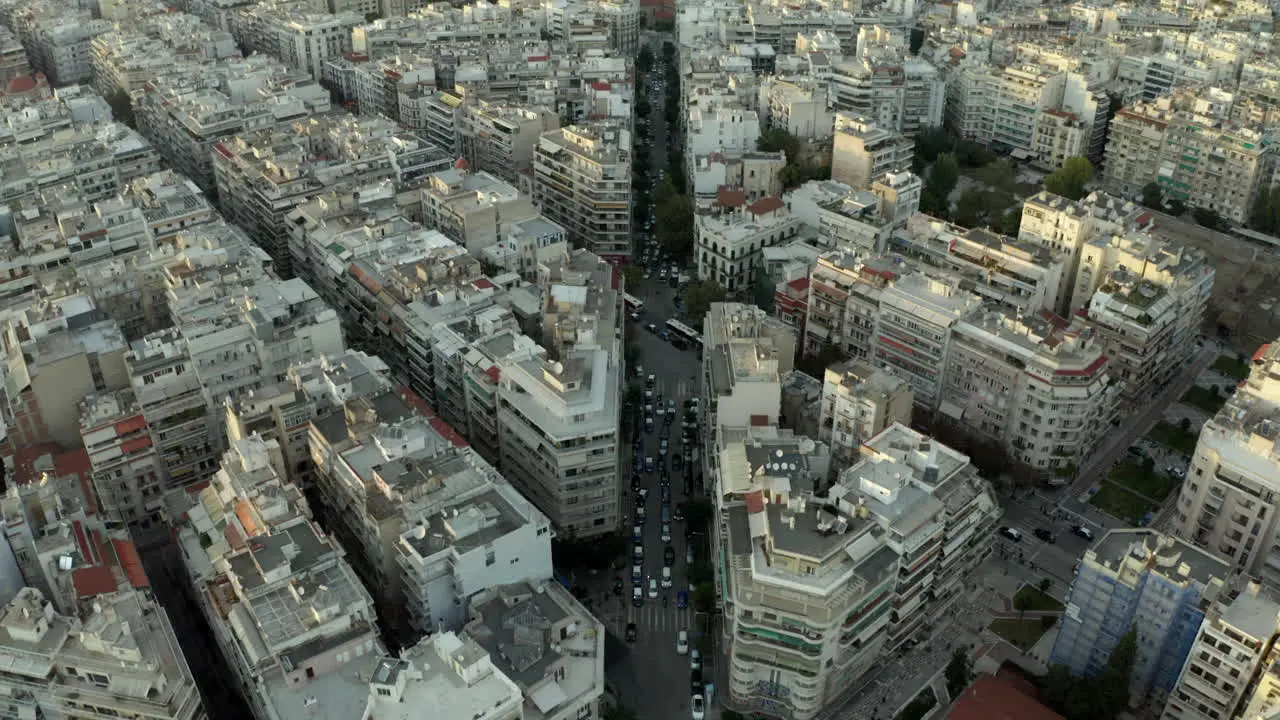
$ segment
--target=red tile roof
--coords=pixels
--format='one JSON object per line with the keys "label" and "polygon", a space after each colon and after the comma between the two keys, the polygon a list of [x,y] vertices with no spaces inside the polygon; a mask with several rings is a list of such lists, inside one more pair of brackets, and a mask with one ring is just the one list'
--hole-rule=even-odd
{"label": "red tile roof", "polygon": [[500,369],[497,365],[492,365],[486,370],[486,374],[496,383],[500,381],[501,374]]}
{"label": "red tile roof", "polygon": [[10,94],[15,94],[28,92],[36,88],[38,84],[37,79],[30,75],[24,75],[12,79],[7,88],[6,92]]}
{"label": "red tile roof", "polygon": [[946,715],[947,720],[1065,720],[1062,716],[1040,703],[1037,699],[1026,694],[1007,679],[988,675],[980,678],[971,686],[965,690]]}
{"label": "red tile roof", "polygon": [[473,286],[479,289],[490,289],[496,287],[489,279],[485,278],[479,278],[473,282]]}
{"label": "red tile roof", "polygon": [[93,566],[91,567],[81,567],[74,570],[72,574],[73,586],[78,599],[114,592],[118,586],[114,573],[109,567],[101,566]]}
{"label": "red tile roof", "polygon": [[747,197],[746,193],[741,191],[728,189],[720,189],[717,194],[717,204],[721,207],[738,207],[746,204]]}
{"label": "red tile roof", "polygon": [[763,491],[759,490],[755,490],[746,494],[745,499],[749,514],[756,514],[765,511],[765,505]]}
{"label": "red tile roof", "polygon": [[135,588],[147,588],[151,586],[134,542],[120,539],[113,539],[112,543],[119,565],[125,572],[131,585]]}
{"label": "red tile roof", "polygon": [[401,397],[413,410],[425,417],[431,417],[435,416],[434,409],[419,395],[406,385],[400,385],[398,389]]}
{"label": "red tile roof", "polygon": [[803,277],[791,281],[787,283],[789,287],[798,291],[808,289],[810,285],[810,279],[807,277]]}
{"label": "red tile roof", "polygon": [[782,199],[775,197],[767,197],[759,200],[748,207],[748,210],[755,215],[761,215],[771,213],[786,206]]}
{"label": "red tile roof", "polygon": [[442,419],[438,417],[433,417],[429,419],[429,424],[444,438],[456,447],[468,447],[469,443],[450,425]]}

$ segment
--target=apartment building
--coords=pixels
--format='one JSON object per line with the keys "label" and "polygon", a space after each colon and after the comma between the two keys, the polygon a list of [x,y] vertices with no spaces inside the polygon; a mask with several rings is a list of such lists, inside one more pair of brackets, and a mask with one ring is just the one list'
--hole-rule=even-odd
{"label": "apartment building", "polygon": [[1067,606],[1048,662],[1067,666],[1075,676],[1093,677],[1102,672],[1120,639],[1132,630],[1137,632],[1137,649],[1129,679],[1130,696],[1162,698],[1173,690],[1211,604],[1225,593],[1224,583],[1231,568],[1217,556],[1201,550],[1181,540],[1147,529],[1111,530],[1084,553],[1067,599]]}
{"label": "apartment building", "polygon": [[555,360],[544,351],[530,357],[509,356],[496,363],[496,413],[502,472],[511,482],[549,517],[558,530],[584,538],[614,531],[621,522],[621,488],[620,443],[621,391],[624,375],[621,360],[621,297],[615,286],[612,267],[596,256],[580,251],[538,271],[544,302],[541,312],[546,346],[555,349]]}
{"label": "apartment building", "polygon": [[1115,386],[1108,373],[1109,361],[1096,332],[1080,318],[1069,322],[1048,314],[1017,314],[987,306],[954,326],[945,364],[944,388],[937,409],[941,417],[960,424],[971,435],[991,440],[1004,448],[1012,460],[1050,477],[1050,483],[1060,484],[1070,477],[1112,425],[1118,411],[1121,388]]}
{"label": "apartment building", "polygon": [[109,522],[147,525],[162,519],[163,485],[165,473],[152,442],[145,417],[138,405],[131,390],[121,390],[113,393],[87,395],[81,404],[80,424],[84,447],[89,454],[93,481],[99,511]]}
{"label": "apartment building", "polygon": [[1274,443],[1280,423],[1280,376],[1276,376],[1280,346],[1268,343],[1255,354],[1250,375],[1219,412],[1204,424],[1175,508],[1173,531],[1186,541],[1221,556],[1238,571],[1259,579],[1270,590],[1280,589],[1280,552],[1275,545],[1279,529],[1274,514],[1275,479],[1280,462]]}
{"label": "apartment building", "polygon": [[1152,216],[1138,204],[1096,191],[1079,202],[1043,191],[1024,201],[1018,235],[1019,241],[1044,248],[1064,258],[1063,278],[1058,299],[1052,309],[1064,317],[1075,311],[1074,285],[1080,268],[1080,261],[1085,244],[1093,240],[1149,225]]}
{"label": "apartment building", "polygon": [[866,119],[887,132],[914,135],[923,130],[942,125],[946,97],[945,84],[935,67],[926,61],[907,55],[902,48],[881,46],[872,49],[865,55],[856,58],[847,56],[830,63],[829,102],[835,110]]}
{"label": "apartment building", "polygon": [[792,718],[813,718],[887,653],[893,652],[958,598],[961,578],[984,559],[992,543],[991,528],[1000,512],[992,490],[962,455],[896,423],[869,440],[854,465],[842,471],[823,499],[809,489],[826,474],[822,456],[812,441],[770,428],[725,429],[721,437],[715,499],[719,529],[712,541],[727,567],[715,577],[725,616],[724,639],[729,661],[728,706],[743,712],[761,711]]}
{"label": "apartment building", "polygon": [[1107,349],[1113,377],[1125,383],[1123,401],[1149,396],[1169,380],[1196,349],[1196,341],[1216,275],[1204,251],[1167,242],[1148,232],[1131,232],[1098,238],[1083,246],[1071,307],[1084,309]]}
{"label": "apartment building", "polygon": [[925,408],[939,407],[944,391],[945,363],[952,340],[954,326],[982,305],[978,296],[963,289],[959,280],[932,278],[922,274],[910,274],[899,278],[880,292],[880,303],[869,351],[870,360],[903,378],[911,387],[915,403]]}
{"label": "apartment building", "polygon": [[866,260],[851,250],[837,250],[822,253],[809,279],[807,309],[805,320],[804,353],[817,354],[828,344],[852,358],[868,362],[872,360],[873,339],[883,291],[898,278],[903,269],[891,260],[872,258]]}
{"label": "apartment building", "polygon": [[1059,308],[1065,295],[1065,256],[1040,246],[1019,241],[982,228],[966,229],[918,212],[888,238],[887,250],[899,256],[915,260],[923,272],[961,279],[972,292],[986,301],[1029,314]]}
{"label": "apartment building", "polygon": [[199,693],[176,636],[164,610],[143,590],[117,587],[116,578],[108,568],[84,567],[76,584],[82,610],[65,615],[38,589],[25,587],[0,610],[0,656],[11,668],[0,683],[8,699],[4,708],[15,717],[72,717],[89,713],[112,717],[130,714],[163,720],[202,720],[206,717]]}
{"label": "apartment building", "polygon": [[108,120],[100,123],[87,123],[42,135],[37,138],[14,138],[19,141],[5,146],[4,174],[0,179],[0,202],[7,204],[18,202],[30,203],[41,193],[65,186],[71,187],[86,202],[97,202],[116,197],[134,178],[155,173],[161,169],[159,156],[138,133],[124,125]]}
{"label": "apartment building", "polygon": [[985,144],[994,144],[1010,149],[1013,157],[1027,160],[1046,170],[1057,170],[1070,157],[1087,157],[1096,164],[1102,161],[1106,134],[1109,102],[1104,94],[1083,74],[1027,63],[998,66],[975,64],[957,68],[948,78],[946,119],[948,126],[961,137]]}
{"label": "apartment building", "polygon": [[1188,92],[1170,97],[1162,97],[1151,103],[1138,103],[1120,111],[1112,122],[1103,178],[1109,191],[1136,198],[1145,186],[1153,182],[1159,185],[1166,198],[1177,199],[1188,206],[1208,209],[1231,221],[1246,222],[1260,186],[1271,184],[1276,158],[1274,147],[1265,143],[1257,128],[1235,123],[1228,117],[1229,107],[1221,98],[1197,96]]}
{"label": "apartment building", "polygon": [[587,249],[612,262],[625,262],[631,251],[631,154],[632,140],[628,122],[603,120],[585,125],[574,125],[542,134],[534,151],[532,189],[534,201],[548,218],[566,229],[574,246]]}
{"label": "apartment building", "polygon": [[905,382],[890,373],[855,360],[849,360],[826,369],[822,382],[817,439],[829,446],[834,461],[841,466],[849,465],[858,457],[862,443],[894,424],[910,425],[913,405],[912,392]]}
{"label": "apartment building", "polygon": [[482,251],[480,256],[506,272],[515,273],[528,282],[533,280],[539,266],[550,263],[570,252],[567,231],[561,226],[539,215],[528,219],[506,224],[498,242]]}
{"label": "apartment building", "polygon": [[831,179],[858,189],[867,189],[877,180],[888,174],[906,173],[911,169],[914,153],[914,142],[892,131],[883,129],[864,117],[856,116],[843,112],[836,112],[834,119],[834,141],[831,174]]}
{"label": "apartment building", "polygon": [[67,448],[80,446],[79,403],[88,394],[122,389],[128,385],[125,363],[126,343],[115,321],[100,319],[90,298],[77,294],[53,298],[36,296],[26,306],[12,310],[3,327],[8,367],[3,415],[9,439],[15,448],[53,441]]}
{"label": "apartment building", "polygon": [[757,272],[762,263],[761,253],[764,248],[784,244],[794,239],[800,231],[800,222],[790,211],[783,200],[777,197],[767,197],[747,205],[740,205],[719,214],[695,215],[694,249],[697,260],[697,278],[705,280],[714,280],[727,290],[733,292],[750,288],[756,280]]}
{"label": "apartment building", "polygon": [[256,719],[281,720],[313,716],[318,707],[329,717],[360,718],[367,703],[368,681],[356,671],[387,655],[375,627],[374,603],[335,542],[321,531],[299,489],[282,481],[281,453],[277,443],[256,437],[234,443],[208,486],[197,495],[179,494],[174,501],[189,499],[178,530],[178,541],[193,595],[231,672],[226,681],[243,695]]}
{"label": "apartment building", "polygon": [[769,197],[778,197],[783,192],[782,173],[788,163],[784,151],[739,153],[714,152],[703,156],[691,156],[692,172],[690,179],[696,212],[702,212],[735,207]]}
{"label": "apartment building", "polygon": [[18,38],[8,27],[0,29],[0,87],[13,89],[11,83],[21,78],[29,78],[33,75],[25,49]]}
{"label": "apartment building", "polygon": [[816,245],[827,248],[841,248],[857,252],[876,253],[884,250],[893,231],[907,222],[918,210],[922,184],[918,177],[910,173],[899,173],[875,179],[868,189],[860,189],[834,180],[809,182],[786,193],[784,198],[790,211],[799,218],[802,224],[817,231]]}
{"label": "apartment building", "polygon": [[779,421],[782,377],[793,370],[796,337],[794,329],[753,306],[734,303],[718,303],[712,305],[704,321],[704,342],[702,358],[703,419],[707,439],[713,446],[720,427],[776,426]]}
{"label": "apartment building", "polygon": [[460,167],[434,173],[429,176],[426,186],[421,190],[423,222],[425,226],[438,230],[471,253],[478,254],[499,242],[503,228],[511,223],[532,219],[539,216],[529,196],[520,193],[517,188],[486,172],[472,172]]}
{"label": "apartment building", "polygon": [[[605,683],[605,628],[557,581],[518,583],[489,589],[472,596],[469,607],[470,620],[462,632],[489,655],[495,667],[515,683],[524,696],[523,717],[529,720],[573,720],[601,715]],[[527,663],[529,657],[539,657],[541,662]]]}
{"label": "apartment building", "polygon": [[828,106],[825,88],[816,82],[805,82],[798,78],[794,81],[775,78],[767,79],[761,105],[766,108],[765,122],[769,127],[781,129],[796,137],[806,141],[822,140],[829,137],[834,117]]}
{"label": "apartment building", "polygon": [[440,146],[448,148],[457,145],[458,155],[466,160],[473,171],[489,173],[509,183],[516,183],[521,176],[533,171],[535,150],[543,134],[558,129],[559,116],[540,108],[487,102],[481,99],[463,104],[457,111],[455,130],[450,139],[452,144]]}
{"label": "apartment building", "polygon": [[1161,716],[1162,720],[1214,720],[1218,718],[1255,718],[1264,716],[1259,712],[1244,712],[1244,705],[1252,706],[1255,699],[1266,700],[1271,688],[1263,689],[1268,683],[1257,679],[1268,674],[1273,663],[1280,605],[1275,596],[1264,591],[1259,581],[1251,580],[1241,592],[1220,597],[1208,610],[1177,681]]}
{"label": "apartment building", "polygon": [[65,9],[52,3],[26,6],[13,19],[14,28],[27,50],[28,57],[33,68],[46,76],[52,85],[64,85],[85,83],[92,79],[92,52],[91,43],[94,37],[112,30],[114,25],[108,20],[95,19],[87,9]]}
{"label": "apartment building", "polygon": [[386,179],[394,180],[397,190],[410,190],[424,184],[430,174],[447,168],[453,161],[420,138],[401,131],[392,121],[381,119],[341,117],[337,118],[317,118],[293,124],[288,133],[275,127],[214,144],[212,157],[220,207],[229,219],[241,226],[259,246],[270,254],[280,277],[293,277],[293,260],[288,243],[287,217],[292,210],[317,195],[341,185],[359,186]]}
{"label": "apartment building", "polygon": [[475,720],[520,720],[523,716],[523,695],[518,685],[496,668],[492,656],[469,637],[448,631],[424,639],[401,652],[399,657],[389,656],[379,659],[370,673],[368,699],[360,720],[372,720],[407,712],[405,707],[420,708],[430,707],[444,717],[471,718]]}

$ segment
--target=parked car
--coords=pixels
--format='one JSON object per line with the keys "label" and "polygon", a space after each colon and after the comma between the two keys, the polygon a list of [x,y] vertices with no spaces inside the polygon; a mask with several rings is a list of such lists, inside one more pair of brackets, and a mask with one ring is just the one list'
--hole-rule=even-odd
{"label": "parked car", "polygon": [[672,571],[671,567],[663,567],[661,574],[661,587],[665,589],[672,587]]}
{"label": "parked car", "polygon": [[687,630],[680,630],[678,633],[676,643],[677,653],[681,655],[687,654],[689,650],[688,639],[688,634]]}
{"label": "parked car", "polygon": [[705,720],[705,701],[702,694],[692,696],[691,702],[691,716],[692,720]]}
{"label": "parked car", "polygon": [[690,659],[690,665],[691,671],[701,671],[702,668],[701,653],[697,648],[691,650],[689,655]]}
{"label": "parked car", "polygon": [[1051,544],[1056,543],[1056,539],[1052,532],[1044,528],[1037,528],[1033,531],[1035,536],[1047,543]]}
{"label": "parked car", "polygon": [[649,578],[648,594],[649,599],[656,599],[658,596],[658,581],[653,578]]}
{"label": "parked car", "polygon": [[1080,525],[1076,525],[1071,527],[1071,532],[1078,537],[1090,541],[1094,540],[1094,534],[1091,529]]}
{"label": "parked car", "polygon": [[1023,536],[1022,532],[1014,528],[1005,526],[1000,528],[999,533],[1003,536],[1015,542],[1021,540]]}
{"label": "parked car", "polygon": [[664,550],[664,565],[671,568],[675,563],[675,552],[674,548],[668,545]]}
{"label": "parked car", "polygon": [[634,643],[637,639],[637,627],[635,622],[629,622],[626,627],[626,631],[625,638],[627,643]]}
{"label": "parked car", "polygon": [[633,589],[633,595],[632,602],[634,607],[642,607],[644,599],[642,587],[636,585]]}

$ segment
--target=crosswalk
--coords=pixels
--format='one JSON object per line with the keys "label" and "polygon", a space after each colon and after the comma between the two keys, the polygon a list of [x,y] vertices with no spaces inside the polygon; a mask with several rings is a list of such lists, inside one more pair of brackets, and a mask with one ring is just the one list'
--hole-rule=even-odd
{"label": "crosswalk", "polygon": [[628,602],[624,609],[612,609],[604,613],[604,621],[609,631],[620,636],[624,635],[626,625],[632,622],[636,623],[638,635],[642,638],[655,636],[669,636],[671,644],[675,642],[676,634],[679,630],[691,630],[695,621],[692,608],[681,609],[676,606],[674,591],[668,590],[670,601],[668,607],[663,607],[660,599],[651,600],[646,599],[644,605],[638,608],[633,606]]}

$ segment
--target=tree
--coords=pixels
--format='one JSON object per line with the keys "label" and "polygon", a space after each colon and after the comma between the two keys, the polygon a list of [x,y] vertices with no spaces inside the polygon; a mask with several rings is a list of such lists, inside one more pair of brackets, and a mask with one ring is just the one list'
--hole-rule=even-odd
{"label": "tree", "polygon": [[1015,237],[1019,234],[1022,214],[1021,209],[1015,208],[1002,215],[999,222],[999,231],[1003,234],[1011,237]]}
{"label": "tree", "polygon": [[1039,590],[1043,593],[1047,593],[1050,588],[1052,584],[1052,580],[1049,578],[1043,578],[1040,582],[1038,586]]}
{"label": "tree", "polygon": [[1096,172],[1092,163],[1086,157],[1074,157],[1066,160],[1062,168],[1048,176],[1045,180],[1045,187],[1050,192],[1072,200],[1078,200],[1084,197],[1087,192],[1087,187],[1094,179]]}
{"label": "tree", "polygon": [[914,152],[915,158],[919,164],[920,169],[936,160],[941,154],[952,151],[955,146],[955,138],[942,127],[934,127],[922,131],[916,136]]}
{"label": "tree", "polygon": [[1033,604],[1032,597],[1028,594],[1024,593],[1020,593],[1014,596],[1014,607],[1019,613],[1019,620],[1022,620],[1026,611],[1030,609]]}
{"label": "tree", "polygon": [[776,152],[781,151],[785,153],[788,163],[799,160],[802,144],[799,139],[782,128],[770,128],[761,133],[757,141],[757,149],[763,152]]}
{"label": "tree", "polygon": [[1210,229],[1218,229],[1222,227],[1224,223],[1219,213],[1209,208],[1195,207],[1192,212],[1193,218],[1197,224]]}
{"label": "tree", "polygon": [[707,613],[714,611],[716,598],[715,588],[713,582],[707,581],[696,585],[694,593],[694,603],[696,611]]}
{"label": "tree", "polygon": [[957,145],[954,151],[959,163],[965,167],[978,168],[987,166],[998,161],[998,156],[989,148],[979,143],[969,140],[964,140]]}
{"label": "tree", "polygon": [[1129,685],[1137,650],[1137,628],[1129,630],[1118,642],[1109,657],[1107,665],[1095,683],[1097,702],[1096,717],[1113,718],[1128,709],[1130,702]]}
{"label": "tree", "polygon": [[956,648],[953,653],[945,671],[948,692],[953,699],[957,697],[969,683],[971,671],[970,662],[967,654],[963,648]]}
{"label": "tree", "polygon": [[1141,191],[1142,195],[1141,203],[1146,207],[1157,210],[1163,210],[1163,191],[1159,184],[1155,182],[1145,184]]}
{"label": "tree", "polygon": [[650,46],[646,42],[641,48],[636,60],[636,66],[641,72],[648,73],[653,67],[655,59],[653,52]]}
{"label": "tree", "polygon": [[933,193],[941,200],[947,200],[954,189],[960,176],[960,167],[955,155],[950,153],[943,153],[938,158],[931,169],[929,175],[926,190]]}
{"label": "tree", "polygon": [[703,319],[709,310],[711,304],[724,301],[725,295],[725,290],[719,283],[713,280],[703,280],[689,283],[684,289],[684,304],[691,323],[698,327],[702,325]]}
{"label": "tree", "polygon": [[647,117],[652,109],[647,99],[646,100],[642,95],[636,102],[634,107],[636,116],[639,117]]}
{"label": "tree", "polygon": [[947,217],[950,213],[950,208],[945,196],[941,197],[931,189],[927,187],[922,192],[919,207],[919,211],[926,214],[941,217]]}
{"label": "tree", "polygon": [[775,305],[776,284],[770,276],[764,263],[760,262],[756,267],[753,282],[753,292],[755,304],[762,310],[772,316]]}
{"label": "tree", "polygon": [[643,269],[637,265],[627,265],[623,270],[625,288],[628,292],[632,291],[634,287],[638,285],[643,278]]}
{"label": "tree", "polygon": [[700,529],[710,522],[713,512],[709,499],[697,497],[682,503],[681,508],[685,519],[686,527],[693,529]]}
{"label": "tree", "polygon": [[136,129],[136,123],[133,110],[132,100],[129,94],[122,89],[117,89],[107,96],[106,100],[111,109],[113,117],[116,121],[121,123],[133,129]]}
{"label": "tree", "polygon": [[675,45],[670,41],[665,41],[662,48],[662,53],[664,61],[670,64],[673,62],[676,50]]}

